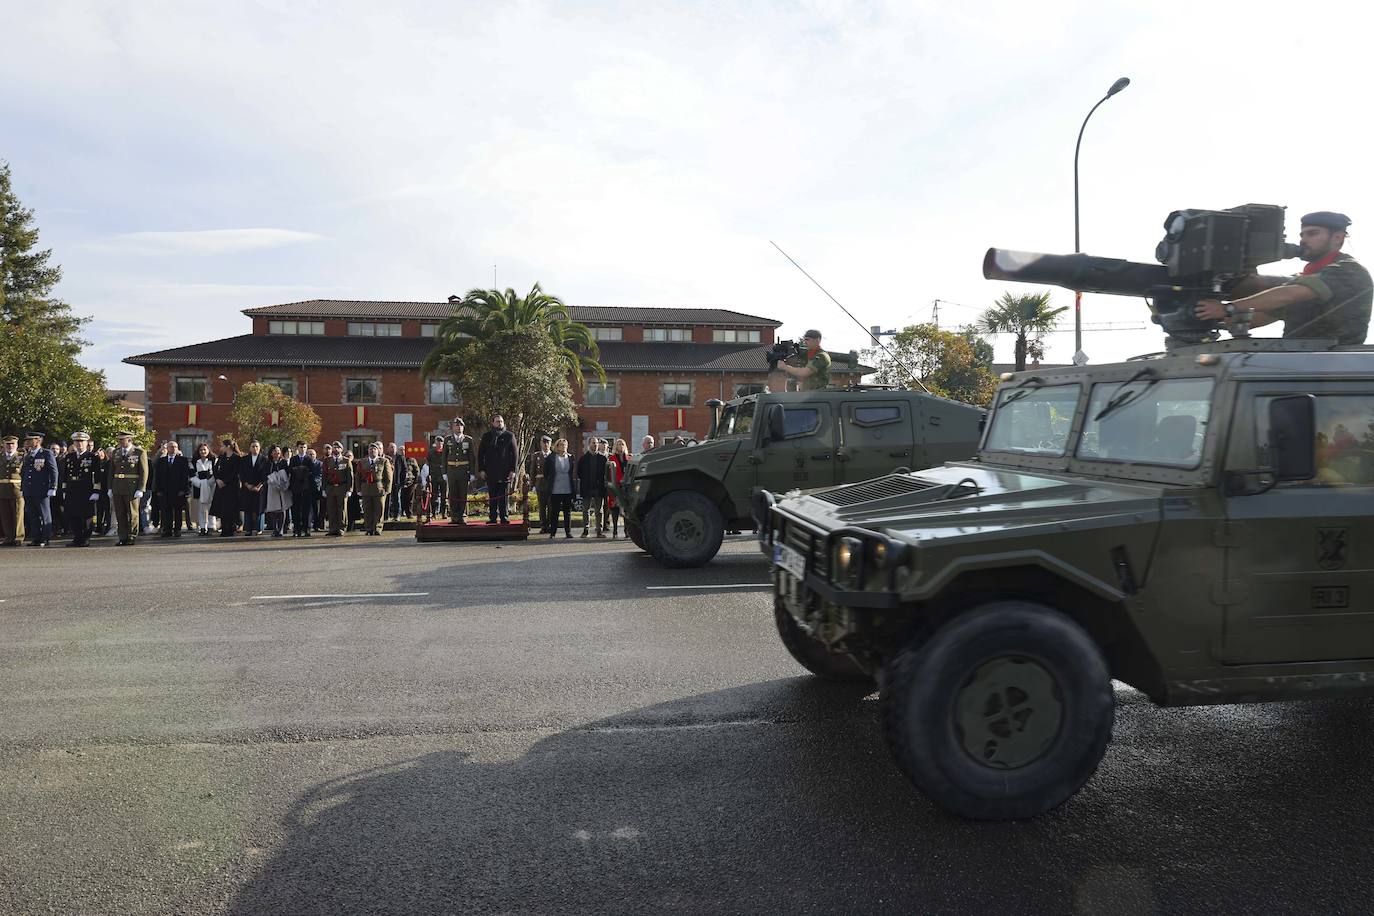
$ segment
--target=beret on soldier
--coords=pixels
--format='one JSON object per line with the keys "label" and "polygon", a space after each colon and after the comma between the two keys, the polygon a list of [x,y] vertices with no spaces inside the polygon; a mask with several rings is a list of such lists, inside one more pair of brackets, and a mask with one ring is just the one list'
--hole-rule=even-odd
{"label": "beret on soldier", "polygon": [[1332,211],[1318,211],[1302,216],[1301,225],[1306,226],[1311,225],[1325,228],[1335,231],[1344,231],[1351,223],[1350,218],[1344,214]]}
{"label": "beret on soldier", "polygon": [[810,329],[805,332],[802,338],[813,338],[819,340],[822,336],[820,331],[815,329]]}

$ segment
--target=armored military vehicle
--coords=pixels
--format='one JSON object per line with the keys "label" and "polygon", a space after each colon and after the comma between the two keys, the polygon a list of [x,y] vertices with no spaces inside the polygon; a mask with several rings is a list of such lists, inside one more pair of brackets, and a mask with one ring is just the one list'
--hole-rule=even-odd
{"label": "armored military vehicle", "polygon": [[762,393],[710,404],[714,415],[708,438],[695,446],[665,445],[631,462],[618,491],[629,537],[667,567],[699,567],[716,556],[725,530],[754,530],[750,496],[757,486],[777,491],[828,486],[877,477],[899,468],[919,468],[974,454],[985,410],[936,396],[893,388],[856,387],[804,392]]}
{"label": "armored military vehicle", "polygon": [[1374,352],[1362,347],[1331,352],[1331,340],[1237,339],[1119,364],[1017,373],[1003,378],[977,457],[922,471],[778,498],[759,493],[761,547],[774,562],[775,618],[784,644],[801,664],[822,677],[878,684],[884,737],[900,769],[934,801],[953,812],[975,819],[1017,819],[1045,812],[1071,797],[1094,773],[1112,733],[1115,678],[1139,690],[1159,705],[1218,704],[1374,693]]}

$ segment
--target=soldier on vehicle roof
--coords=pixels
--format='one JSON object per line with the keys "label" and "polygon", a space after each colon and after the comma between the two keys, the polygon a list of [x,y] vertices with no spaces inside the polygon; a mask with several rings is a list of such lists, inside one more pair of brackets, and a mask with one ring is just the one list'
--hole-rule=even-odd
{"label": "soldier on vehicle roof", "polygon": [[779,367],[789,376],[798,379],[800,390],[820,390],[829,386],[830,380],[831,357],[821,347],[821,331],[815,329],[807,330],[801,342],[805,351],[804,363],[796,366],[789,361],[780,362]]}
{"label": "soldier on vehicle roof", "polygon": [[1214,299],[1200,300],[1194,314],[1200,319],[1230,322],[1235,318],[1256,327],[1283,320],[1285,338],[1335,338],[1340,346],[1365,343],[1374,298],[1369,271],[1341,250],[1351,221],[1345,214],[1320,210],[1302,216],[1299,257],[1308,263],[1299,275],[1289,278],[1254,276],[1240,281],[1231,291],[1234,298],[1228,303]]}

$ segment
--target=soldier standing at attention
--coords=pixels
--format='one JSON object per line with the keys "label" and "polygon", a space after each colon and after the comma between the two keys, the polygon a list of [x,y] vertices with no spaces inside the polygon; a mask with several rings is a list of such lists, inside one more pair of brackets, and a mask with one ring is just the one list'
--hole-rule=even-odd
{"label": "soldier standing at attention", "polygon": [[447,455],[445,437],[434,436],[427,458],[428,472],[427,477],[431,493],[431,500],[428,514],[430,519],[440,518],[446,513],[447,505],[446,463]]}
{"label": "soldier standing at attention", "polygon": [[18,439],[14,436],[5,436],[0,442],[0,546],[9,547],[19,546],[19,538],[22,534],[22,520],[24,509],[22,493],[22,470],[24,459],[17,449]]}
{"label": "soldier standing at attention", "polygon": [[394,463],[383,455],[381,442],[373,442],[368,447],[368,457],[359,460],[355,473],[357,488],[362,500],[364,515],[364,530],[366,535],[379,536],[382,532],[383,501],[392,489]]}
{"label": "soldier standing at attention", "polygon": [[1374,296],[1369,272],[1342,249],[1351,220],[1342,213],[1319,211],[1302,216],[1299,257],[1307,263],[1300,275],[1290,278],[1250,276],[1235,284],[1230,294],[1243,297],[1227,302],[1211,299],[1198,301],[1194,314],[1200,319],[1226,321],[1238,317],[1254,328],[1280,320],[1284,321],[1284,338],[1335,338],[1338,345],[1359,345],[1366,341]]}
{"label": "soldier standing at attention", "polygon": [[288,478],[293,501],[291,512],[294,537],[311,537],[311,513],[313,501],[313,481],[317,475],[317,462],[308,456],[306,442],[297,440],[295,454],[288,463]]}
{"label": "soldier standing at attention", "polygon": [[139,517],[139,504],[147,484],[149,471],[146,453],[132,442],[133,436],[127,432],[118,432],[117,437],[118,444],[110,458],[106,487],[111,499],[118,529],[117,546],[134,545]]}
{"label": "soldier standing at attention", "polygon": [[67,531],[65,516],[63,509],[64,501],[64,483],[61,470],[64,457],[69,451],[60,440],[56,440],[48,447],[52,453],[54,466],[58,469],[58,481],[55,494],[49,497],[50,515],[52,522],[52,531],[59,539],[66,535]]}
{"label": "soldier standing at attention", "polygon": [[50,498],[55,495],[58,482],[57,466],[51,452],[42,447],[43,433],[30,432],[26,436],[27,453],[24,458],[22,473],[22,491],[25,502],[25,526],[30,546],[43,547],[47,545],[51,534]]}
{"label": "soldier standing at attention", "polygon": [[780,363],[779,367],[789,376],[798,379],[800,390],[808,391],[828,388],[830,380],[831,357],[821,347],[821,333],[818,329],[807,330],[802,341],[805,351],[805,364],[798,366],[786,362]]}
{"label": "soldier standing at attention", "polygon": [[447,481],[450,520],[458,524],[466,524],[467,494],[473,471],[473,440],[464,433],[464,422],[461,417],[455,417],[452,422],[452,433],[444,440],[444,451],[446,455]]}
{"label": "soldier standing at attention", "polygon": [[354,472],[352,460],[344,456],[342,443],[336,441],[330,444],[328,456],[324,459],[322,479],[325,496],[329,530],[327,536],[338,537],[343,535],[347,498],[354,485]]}
{"label": "soldier standing at attention", "polygon": [[478,447],[479,477],[487,483],[489,508],[489,524],[508,524],[508,490],[518,468],[516,445],[512,434],[506,430],[503,417],[499,414],[492,417],[491,426],[484,434]]}
{"label": "soldier standing at attention", "polygon": [[71,446],[61,460],[62,480],[64,491],[63,507],[67,530],[72,539],[67,546],[72,547],[84,547],[89,545],[92,522],[96,511],[101,485],[99,478],[99,461],[89,447],[89,435],[82,430],[71,434]]}

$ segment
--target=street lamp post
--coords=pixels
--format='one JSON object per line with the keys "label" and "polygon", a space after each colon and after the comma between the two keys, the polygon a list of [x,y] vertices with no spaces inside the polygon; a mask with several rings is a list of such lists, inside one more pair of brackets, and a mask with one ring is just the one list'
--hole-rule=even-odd
{"label": "street lamp post", "polygon": [[[1108,99],[1130,85],[1130,78],[1122,77],[1115,81],[1104,96],[1090,109],[1081,126],[1075,147],[1073,172],[1074,194],[1074,253],[1081,253],[1080,223],[1079,214],[1079,174],[1078,165],[1082,139],[1087,124],[1093,113]],[[1075,342],[1074,362],[1078,363],[1082,352],[1081,292],[1076,290],[1074,312]]]}

